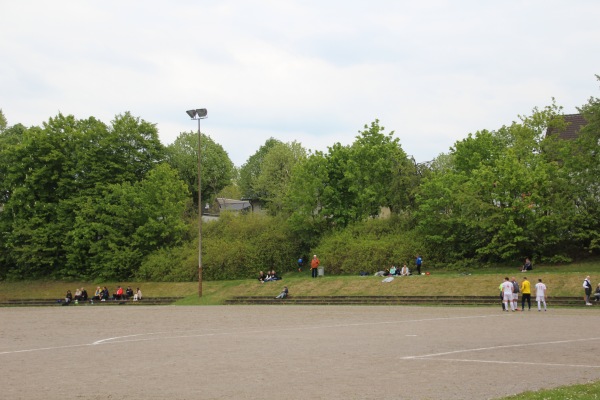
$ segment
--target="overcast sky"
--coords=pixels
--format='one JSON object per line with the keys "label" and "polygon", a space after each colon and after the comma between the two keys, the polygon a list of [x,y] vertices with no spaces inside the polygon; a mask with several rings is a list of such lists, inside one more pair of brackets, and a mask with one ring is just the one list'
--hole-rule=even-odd
{"label": "overcast sky", "polygon": [[116,115],[127,111],[157,125],[162,143],[169,144],[183,131],[196,131],[197,125],[184,112],[192,108],[208,108],[208,118],[202,121],[202,130],[223,146],[236,166],[242,165],[270,136],[285,142],[297,141],[310,150],[325,150],[336,142],[351,144],[361,128],[375,119],[399,137],[404,150],[418,161],[429,161],[469,134],[482,129],[496,129],[530,113],[533,108],[549,105],[554,97],[566,114],[573,113],[592,96],[600,97],[596,74],[600,74],[600,1],[503,0],[499,1],[301,0],[130,1],[0,0],[0,106],[10,124],[39,125],[61,112],[82,119],[93,116],[109,124]]}

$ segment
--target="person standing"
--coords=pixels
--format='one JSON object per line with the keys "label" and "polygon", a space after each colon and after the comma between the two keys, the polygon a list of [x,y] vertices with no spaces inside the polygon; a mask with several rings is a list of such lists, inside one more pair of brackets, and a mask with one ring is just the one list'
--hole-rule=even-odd
{"label": "person standing", "polygon": [[302,272],[303,260],[303,259],[304,258],[300,257],[297,262],[298,266],[298,272]]}
{"label": "person standing", "polygon": [[538,311],[541,311],[541,308],[540,303],[543,303],[544,307],[544,311],[547,311],[546,302],[545,300],[546,296],[547,289],[546,285],[542,283],[542,279],[540,278],[535,286],[536,292],[536,298],[538,309]]}
{"label": "person standing", "polygon": [[313,257],[313,258],[311,261],[311,272],[312,278],[316,278],[318,273],[318,270],[317,270],[320,264],[320,260],[318,259],[316,253]]}
{"label": "person standing", "polygon": [[419,255],[418,254],[416,260],[416,264],[417,274],[420,275],[421,275],[422,257]]}
{"label": "person standing", "polygon": [[513,285],[513,291],[512,295],[513,309],[518,312],[518,299],[520,288],[520,286],[515,277],[512,277],[511,282]]}
{"label": "person standing", "polygon": [[522,282],[521,284],[522,302],[522,306],[521,311],[524,311],[525,301],[527,300],[528,305],[528,309],[530,312],[531,306],[531,288],[530,283],[527,279],[527,277],[524,277]]}
{"label": "person standing", "polygon": [[503,295],[503,302],[505,309],[505,311],[508,311],[509,307],[509,303],[510,304],[510,308],[513,312],[515,311],[514,306],[514,302],[513,304],[512,297],[513,289],[514,287],[512,282],[510,282],[508,277],[505,277],[505,281],[502,283]]}
{"label": "person standing", "polygon": [[587,276],[583,282],[583,286],[585,294],[584,298],[585,300],[586,306],[590,306],[593,304],[590,302],[590,298],[592,290],[592,285],[590,280],[590,276]]}

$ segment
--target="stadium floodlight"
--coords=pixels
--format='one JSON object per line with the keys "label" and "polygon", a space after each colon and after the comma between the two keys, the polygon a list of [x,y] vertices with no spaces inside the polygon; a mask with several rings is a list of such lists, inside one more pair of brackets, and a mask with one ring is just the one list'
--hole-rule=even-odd
{"label": "stadium floodlight", "polygon": [[198,291],[199,297],[202,297],[202,224],[202,212],[201,189],[201,128],[200,123],[201,119],[205,119],[207,116],[207,108],[201,108],[199,109],[194,109],[186,111],[186,112],[191,119],[198,121],[198,158],[197,162],[198,184],[198,256],[198,282],[199,286]]}

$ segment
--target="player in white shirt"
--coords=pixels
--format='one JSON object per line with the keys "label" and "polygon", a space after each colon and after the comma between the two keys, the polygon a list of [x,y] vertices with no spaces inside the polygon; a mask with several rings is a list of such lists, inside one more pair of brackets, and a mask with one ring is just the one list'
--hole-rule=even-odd
{"label": "player in white shirt", "polygon": [[538,279],[538,283],[535,285],[536,293],[536,299],[538,307],[538,311],[541,311],[541,308],[540,303],[543,303],[544,307],[544,311],[546,311],[546,303],[545,299],[547,290],[547,288],[543,282],[542,284],[542,279]]}
{"label": "player in white shirt", "polygon": [[508,311],[509,307],[509,302],[510,304],[510,308],[514,313],[515,309],[514,304],[512,300],[513,290],[513,286],[512,282],[510,282],[508,277],[506,277],[504,282],[503,282],[501,286],[503,291],[503,302],[505,306],[505,311]]}

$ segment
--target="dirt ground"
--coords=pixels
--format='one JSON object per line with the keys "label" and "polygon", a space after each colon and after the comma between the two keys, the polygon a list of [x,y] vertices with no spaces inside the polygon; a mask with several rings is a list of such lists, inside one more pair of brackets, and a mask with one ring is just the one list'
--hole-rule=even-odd
{"label": "dirt ground", "polygon": [[551,309],[547,312],[532,311],[504,313],[499,308],[319,306],[229,306],[185,307],[167,306],[105,307],[81,306],[0,309],[0,398],[13,399],[403,399],[488,399],[521,392],[600,379],[600,306],[583,309]]}

